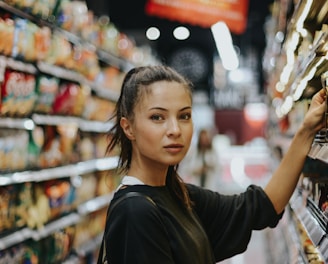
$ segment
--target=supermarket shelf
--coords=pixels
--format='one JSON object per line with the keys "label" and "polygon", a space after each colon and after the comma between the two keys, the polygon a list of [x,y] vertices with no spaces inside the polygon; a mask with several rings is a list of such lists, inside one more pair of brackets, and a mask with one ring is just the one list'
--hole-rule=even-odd
{"label": "supermarket shelf", "polygon": [[82,246],[77,249],[76,250],[78,256],[85,256],[89,253],[94,251],[95,249],[99,248],[100,245],[102,241],[103,233],[101,233],[95,238],[91,240],[90,240],[82,245]]}
{"label": "supermarket shelf", "polygon": [[39,70],[41,72],[49,74],[58,78],[67,80],[90,86],[95,93],[100,97],[107,99],[114,102],[118,100],[119,96],[119,94],[113,91],[112,91],[107,87],[102,87],[96,84],[95,82],[87,80],[82,74],[72,70],[67,69],[40,61],[40,62],[37,63],[37,67]]}
{"label": "supermarket shelf", "polygon": [[320,245],[319,244],[325,236],[326,235],[326,231],[321,227],[318,221],[314,216],[308,209],[305,203],[307,203],[301,195],[296,192],[292,198],[290,202],[290,204],[291,208],[297,217],[303,225],[310,238],[314,244],[316,246]]}
{"label": "supermarket shelf", "polygon": [[[298,254],[291,254],[290,258],[292,258],[289,260],[293,262],[291,263],[307,263],[307,259],[304,252],[300,239],[299,235],[299,231],[297,227],[295,222],[294,222],[290,219],[290,221],[291,222],[287,224],[286,229],[288,235],[286,237],[288,240],[290,244],[290,247],[293,247],[294,251],[290,248],[289,247],[289,252],[295,252],[296,249],[297,253]],[[291,218],[293,216],[289,215],[290,218]]]}
{"label": "supermarket shelf", "polygon": [[[302,192],[296,191],[292,197],[290,201],[290,207],[293,213],[297,220],[301,225],[308,237],[310,239],[314,246],[326,263],[328,263],[328,220],[326,216],[315,206],[314,202],[307,198],[302,197]],[[304,250],[302,247],[300,251],[304,255]]]}
{"label": "supermarket shelf", "polygon": [[[3,250],[12,246],[20,243],[29,239],[37,241],[48,236],[57,231],[69,226],[77,224],[86,215],[104,208],[108,205],[113,194],[111,193],[106,195],[100,196],[90,200],[83,204],[78,207],[77,212],[73,212],[49,223],[44,226],[44,228],[36,230],[28,228],[27,227],[11,233],[10,234],[0,238],[0,250]],[[82,246],[77,250],[78,254],[85,254],[90,251],[96,248],[100,244],[99,240],[101,236],[100,235],[93,241],[89,242]]]}
{"label": "supermarket shelf", "polygon": [[110,194],[97,197],[91,200],[90,200],[79,206],[78,206],[77,210],[80,216],[81,215],[86,215],[105,207],[106,206],[108,205],[113,196],[113,193],[110,193]]}
{"label": "supermarket shelf", "polygon": [[5,10],[22,18],[27,19],[36,23],[40,25],[46,26],[52,29],[66,37],[70,42],[79,44],[79,45],[83,44],[91,48],[96,49],[97,53],[98,53],[99,59],[106,63],[117,67],[126,71],[127,71],[133,67],[133,64],[125,59],[111,53],[112,52],[100,50],[92,44],[69,32],[62,29],[58,27],[53,23],[45,20],[33,15],[29,14],[24,11],[14,7],[0,0],[0,8]]}
{"label": "supermarket shelf", "polygon": [[76,213],[72,213],[70,214],[62,217],[46,225],[45,228],[38,230],[32,230],[31,233],[31,238],[36,241],[40,240],[44,238],[65,227],[67,227],[76,224],[81,220],[80,216]]}
{"label": "supermarket shelf", "polygon": [[68,125],[73,124],[77,126],[81,131],[90,132],[102,133],[106,133],[112,128],[113,124],[112,122],[105,122],[90,120],[86,120],[78,117],[70,116],[49,115],[33,114],[31,118],[18,118],[4,117],[0,117],[0,127],[5,128],[9,128],[29,130],[33,130],[36,125]]}
{"label": "supermarket shelf", "polygon": [[39,182],[54,179],[63,178],[80,175],[95,171],[101,171],[113,169],[117,166],[118,161],[118,157],[107,157],[109,158],[104,158],[86,161],[81,162],[64,166],[57,167],[44,169],[36,171],[27,171],[11,173],[0,175],[0,186],[20,183],[25,182]]}
{"label": "supermarket shelf", "polygon": [[1,238],[0,239],[0,250],[3,250],[12,246],[20,243],[26,240],[31,239],[36,240],[36,241],[46,237],[58,230],[71,225],[76,224],[80,219],[79,215],[75,213],[71,213],[71,214],[65,216],[48,224],[42,229],[38,230],[34,230],[27,228],[21,229]]}
{"label": "supermarket shelf", "polygon": [[6,67],[20,71],[26,72],[32,74],[36,74],[37,72],[37,68],[32,64],[16,60],[15,59],[10,57],[6,57],[2,55],[0,55],[0,64],[2,68],[6,68]]}
{"label": "supermarket shelf", "polygon": [[328,238],[326,235],[324,239],[323,239],[318,247],[319,251],[322,252],[323,257],[325,261],[325,263],[328,263]]}
{"label": "supermarket shelf", "polygon": [[10,247],[11,246],[19,243],[26,240],[30,239],[32,236],[32,230],[28,228],[25,228],[8,235],[4,237],[0,238],[0,250],[3,250]]}
{"label": "supermarket shelf", "polygon": [[42,125],[53,125],[72,124],[76,124],[79,128],[80,130],[90,132],[106,133],[107,132],[112,128],[113,124],[112,122],[104,122],[91,120],[87,120],[77,117],[58,116],[54,115],[48,115],[32,114],[32,119],[35,124]]}

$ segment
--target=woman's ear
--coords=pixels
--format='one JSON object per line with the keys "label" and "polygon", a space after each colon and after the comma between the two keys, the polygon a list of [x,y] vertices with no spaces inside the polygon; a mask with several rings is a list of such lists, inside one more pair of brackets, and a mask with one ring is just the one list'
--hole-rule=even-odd
{"label": "woman's ear", "polygon": [[120,120],[120,125],[127,138],[130,140],[134,140],[135,139],[132,126],[131,126],[130,122],[127,118],[123,117]]}

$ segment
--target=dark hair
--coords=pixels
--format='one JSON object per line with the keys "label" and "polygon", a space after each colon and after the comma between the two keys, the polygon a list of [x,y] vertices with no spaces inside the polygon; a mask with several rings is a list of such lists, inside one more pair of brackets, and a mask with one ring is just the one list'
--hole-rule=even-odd
{"label": "dark hair", "polygon": [[[149,92],[149,85],[159,81],[163,81],[176,82],[183,85],[190,93],[190,97],[192,97],[192,84],[184,77],[170,67],[163,65],[157,65],[153,66],[147,66],[132,68],[126,75],[122,84],[120,96],[116,104],[115,112],[111,119],[115,122],[109,133],[110,140],[107,149],[108,153],[118,146],[120,149],[118,169],[120,173],[127,171],[130,168],[132,156],[132,145],[130,140],[126,136],[120,125],[120,120],[123,116],[133,121],[135,107],[145,93]],[[180,177],[177,173],[177,169],[178,165],[171,165],[169,167],[166,179],[166,184],[170,189],[182,202],[188,209],[192,206],[185,185]]]}

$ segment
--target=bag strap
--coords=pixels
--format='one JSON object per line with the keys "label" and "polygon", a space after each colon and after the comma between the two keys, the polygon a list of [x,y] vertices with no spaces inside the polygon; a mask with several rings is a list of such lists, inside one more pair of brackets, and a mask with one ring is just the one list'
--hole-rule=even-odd
{"label": "bag strap", "polygon": [[[155,206],[157,207],[156,203],[154,202],[152,198],[142,193],[138,192],[127,192],[119,198],[110,206],[108,211],[107,214],[107,218],[108,220],[110,216],[115,207],[122,201],[127,198],[139,196],[139,197],[143,197],[145,198]],[[103,253],[102,254],[102,256],[99,255],[97,264],[108,264],[107,256],[106,255],[105,236],[105,234],[104,234],[100,250],[99,252]]]}
{"label": "bag strap", "polygon": [[157,206],[155,202],[154,202],[152,198],[142,193],[138,192],[127,192],[119,198],[111,205],[110,209],[107,214],[107,217],[108,219],[114,209],[121,201],[127,199],[125,198],[135,197],[137,196],[146,198],[146,199],[154,205]]}

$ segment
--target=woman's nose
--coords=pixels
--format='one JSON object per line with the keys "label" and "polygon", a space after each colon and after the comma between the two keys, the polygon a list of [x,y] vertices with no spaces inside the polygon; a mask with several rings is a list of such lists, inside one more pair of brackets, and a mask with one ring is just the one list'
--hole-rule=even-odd
{"label": "woman's nose", "polygon": [[168,135],[180,135],[181,131],[180,126],[178,120],[174,119],[173,119],[168,122],[168,130],[167,128]]}

